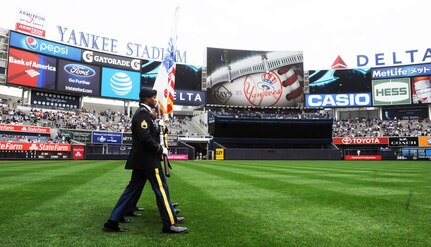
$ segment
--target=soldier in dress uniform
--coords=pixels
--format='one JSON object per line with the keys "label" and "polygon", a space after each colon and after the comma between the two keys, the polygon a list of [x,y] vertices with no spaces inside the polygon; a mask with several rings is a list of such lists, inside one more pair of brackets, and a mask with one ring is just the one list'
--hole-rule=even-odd
{"label": "soldier in dress uniform", "polygon": [[106,231],[123,232],[128,230],[118,225],[130,209],[136,205],[136,198],[143,188],[147,180],[149,181],[156,197],[157,204],[163,225],[162,230],[163,233],[184,233],[188,232],[188,228],[175,225],[184,222],[184,218],[176,216],[174,208],[171,202],[169,192],[164,173],[161,166],[161,154],[168,155],[168,149],[159,144],[159,132],[152,117],[151,108],[155,107],[157,103],[156,95],[158,91],[147,88],[142,88],[140,92],[140,106],[135,113],[132,119],[132,147],[124,169],[132,169],[131,180],[120,197],[108,220],[104,225],[103,229]]}

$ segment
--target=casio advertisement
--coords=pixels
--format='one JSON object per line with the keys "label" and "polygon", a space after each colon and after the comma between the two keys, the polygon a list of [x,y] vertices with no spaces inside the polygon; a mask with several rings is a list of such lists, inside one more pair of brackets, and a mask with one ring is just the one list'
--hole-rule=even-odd
{"label": "casio advertisement", "polygon": [[349,94],[305,94],[306,107],[314,108],[329,107],[327,108],[334,107],[353,107],[351,106],[360,107],[364,107],[371,106],[371,93],[351,93]]}
{"label": "casio advertisement", "polygon": [[105,97],[125,99],[139,101],[140,83],[140,73],[138,72],[127,71],[125,70],[114,69],[103,67],[102,70],[102,85],[101,96]]}
{"label": "casio advertisement", "polygon": [[86,65],[74,62],[63,60],[59,60],[58,68],[58,81],[57,90],[72,93],[95,96],[99,96],[100,92],[100,69],[99,67],[86,64]]}
{"label": "casio advertisement", "polygon": [[25,35],[12,31],[10,33],[10,46],[19,48],[35,52],[62,58],[80,61],[81,57],[81,49],[61,44],[34,37],[33,36]]}
{"label": "casio advertisement", "polygon": [[14,48],[10,48],[9,53],[8,67],[7,74],[7,82],[13,84],[31,87],[47,89],[55,89],[56,61],[57,59],[50,57],[20,50]]}

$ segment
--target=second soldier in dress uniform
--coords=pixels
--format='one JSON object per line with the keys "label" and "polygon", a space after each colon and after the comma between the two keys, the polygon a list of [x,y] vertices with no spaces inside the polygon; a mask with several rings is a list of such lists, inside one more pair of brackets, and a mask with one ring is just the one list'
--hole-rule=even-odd
{"label": "second soldier in dress uniform", "polygon": [[177,217],[173,206],[171,202],[165,176],[161,166],[161,154],[168,154],[168,150],[159,143],[159,133],[152,118],[151,108],[155,107],[157,103],[156,95],[158,91],[147,88],[142,88],[140,92],[140,106],[135,113],[132,119],[132,148],[128,157],[125,168],[132,169],[132,175],[129,183],[120,197],[108,220],[104,225],[103,229],[106,231],[122,232],[128,230],[119,226],[119,223],[124,217],[130,208],[135,206],[135,200],[137,193],[141,192],[147,180],[149,181],[156,197],[157,204],[163,225],[162,230],[163,233],[185,233],[189,230],[185,227],[175,225],[184,221],[184,217]]}

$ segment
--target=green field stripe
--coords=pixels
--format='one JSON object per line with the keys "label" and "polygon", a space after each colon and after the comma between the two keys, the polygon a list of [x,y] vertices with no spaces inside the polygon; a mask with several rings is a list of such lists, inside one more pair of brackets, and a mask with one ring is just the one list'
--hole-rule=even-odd
{"label": "green field stripe", "polygon": [[[7,176],[2,178],[2,186],[0,186],[0,191],[8,190],[12,190],[15,186],[21,186],[28,183],[31,183],[42,180],[52,177],[59,176],[72,172],[75,170],[83,168],[92,166],[94,161],[59,161],[55,162],[48,162],[44,164],[42,163],[34,162],[28,163],[26,167],[21,167],[20,170],[14,170],[13,175]],[[0,171],[2,171],[1,167]]]}
{"label": "green field stripe", "polygon": [[[383,221],[377,217],[370,216],[368,210],[353,211],[333,203],[328,205],[317,203],[313,200],[310,201],[310,193],[306,191],[299,191],[299,195],[296,195],[299,188],[288,188],[274,184],[268,188],[257,187],[263,182],[253,183],[245,181],[256,181],[256,178],[235,179],[231,180],[218,174],[212,173],[207,173],[201,170],[194,170],[192,166],[184,166],[187,170],[176,176],[183,177],[187,177],[192,185],[204,188],[207,193],[219,200],[231,202],[231,207],[247,215],[249,211],[254,211],[254,218],[251,222],[256,222],[262,228],[276,229],[281,228],[288,232],[289,237],[286,237],[285,241],[289,240],[298,245],[304,239],[311,239],[320,245],[337,244],[343,243],[343,236],[345,239],[343,245],[349,245],[354,241],[362,237],[362,232],[352,237],[350,231],[355,230],[364,232],[368,229],[378,230],[382,232],[382,237],[387,232],[386,227],[387,222]],[[344,219],[355,219],[355,225],[352,230],[351,224]],[[404,231],[403,234],[410,238],[412,231]],[[396,223],[390,228],[394,229],[398,228],[398,224]],[[328,228],[328,223],[332,221],[336,222]],[[375,245],[379,243],[380,239],[376,239]],[[334,220],[334,214],[340,219]],[[394,230],[394,234],[399,234],[398,230]],[[331,242],[330,236],[334,238]],[[306,241],[301,244],[308,244]],[[193,177],[189,179],[191,173]],[[337,194],[333,196],[337,199]],[[285,242],[287,247],[289,242]]]}
{"label": "green field stripe", "polygon": [[[274,180],[232,171],[227,172],[219,169],[213,166],[209,167],[197,166],[188,166],[188,168],[202,171],[214,175],[219,176],[227,180],[233,180],[280,193],[289,193],[293,196],[300,197],[307,200],[309,203],[325,205],[330,205],[333,207],[341,207],[347,210],[360,210],[373,207],[377,205],[382,206],[391,210],[402,212],[405,206],[405,202],[408,195],[408,189],[404,194],[394,198],[392,197],[388,198],[384,196],[362,195],[351,194],[347,192],[332,191],[323,186],[301,185],[290,183],[289,180],[281,181],[276,181]],[[415,210],[421,211],[421,207],[414,207]]]}
{"label": "green field stripe", "polygon": [[[291,235],[292,228],[289,224],[288,211],[284,210],[281,211],[268,208],[268,199],[280,197],[279,193],[263,189],[259,190],[253,186],[237,181],[227,180],[222,177],[195,170],[186,165],[175,168],[176,172],[172,174],[173,178],[169,180],[173,197],[180,198],[184,205],[185,215],[190,219],[190,227],[196,231],[204,233],[201,238],[206,242],[210,242],[216,238],[227,238],[226,242],[221,242],[219,246],[290,246],[299,244],[301,240]],[[308,238],[311,238],[321,243],[325,243],[326,237],[319,234],[308,233]],[[281,212],[281,217],[275,218],[270,216],[271,212]]]}
{"label": "green field stripe", "polygon": [[[71,169],[58,170],[55,174],[51,172],[39,179],[16,185],[11,189],[5,190],[4,187],[10,187],[10,184],[1,184],[0,198],[5,199],[0,201],[0,209],[1,207],[0,218],[4,219],[1,224],[11,221],[17,215],[19,215],[26,211],[30,211],[45,203],[48,203],[55,198],[64,194],[78,186],[87,183],[92,180],[117,167],[115,166],[107,166],[106,164],[112,163],[111,161],[107,161],[104,163],[98,163],[86,162],[70,164]],[[20,202],[11,205],[11,202]]]}
{"label": "green field stripe", "polygon": [[[35,174],[38,173],[46,173],[47,171],[51,171],[59,169],[70,169],[74,167],[67,164],[68,163],[55,161],[47,162],[36,161],[29,166],[28,161],[26,166],[23,166],[23,164],[16,164],[12,166],[6,168],[6,167],[0,165],[0,177],[4,182],[6,178],[15,179],[9,177],[23,177],[23,175],[28,174],[27,178],[28,177],[36,177],[41,174]],[[69,162],[78,162],[83,165],[92,163],[88,161],[84,162],[74,161]]]}
{"label": "green field stripe", "polygon": [[[268,174],[274,177],[274,173],[278,174],[284,178],[292,180],[292,179],[299,180],[300,183],[306,183],[306,181],[310,181],[322,183],[337,183],[367,186],[373,186],[389,188],[392,192],[396,187],[402,188],[414,186],[416,184],[426,183],[429,179],[422,180],[420,176],[415,179],[402,179],[403,177],[394,175],[391,177],[383,173],[385,172],[370,171],[369,177],[368,174],[354,175],[335,172],[331,171],[331,173],[321,173],[308,171],[303,171],[299,169],[285,169],[281,166],[274,167],[270,166],[269,169],[266,165],[254,166],[251,168],[242,164],[237,165],[233,164],[234,165],[227,166],[223,165],[221,169],[231,170],[236,169],[243,170],[243,172],[253,176],[253,173],[262,174]],[[404,193],[404,189],[400,192]],[[413,178],[410,175],[409,178]]]}

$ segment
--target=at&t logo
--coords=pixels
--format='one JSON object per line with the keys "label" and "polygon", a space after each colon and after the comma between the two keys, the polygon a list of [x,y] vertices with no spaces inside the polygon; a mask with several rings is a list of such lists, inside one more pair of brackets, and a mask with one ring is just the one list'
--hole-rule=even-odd
{"label": "at&t logo", "polygon": [[110,86],[113,92],[118,95],[122,96],[126,95],[130,92],[132,91],[133,85],[132,78],[131,80],[130,76],[125,73],[121,72],[117,72],[111,77],[110,82]]}

